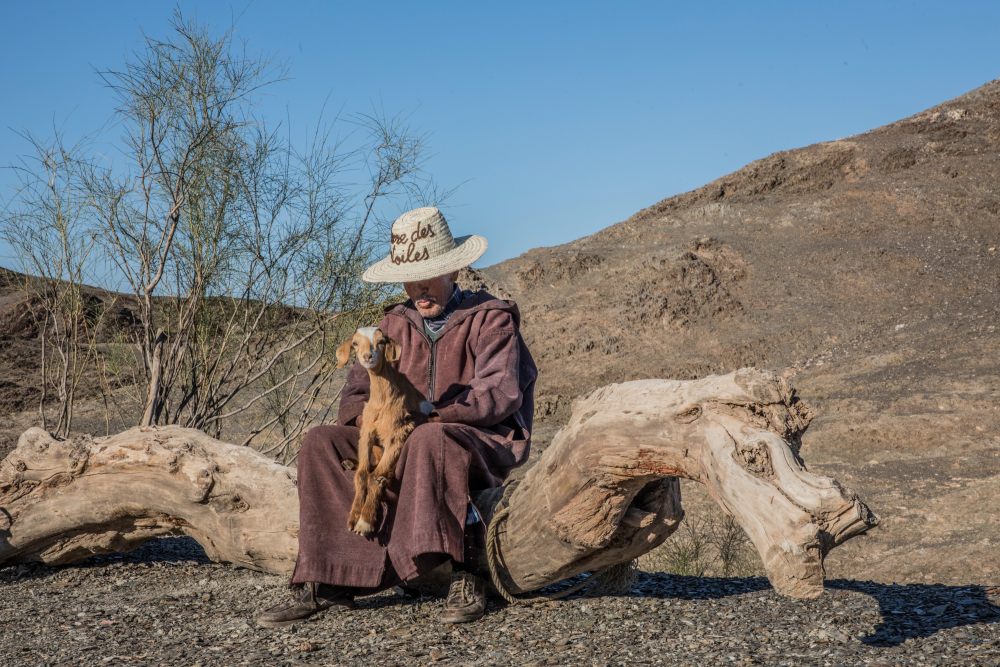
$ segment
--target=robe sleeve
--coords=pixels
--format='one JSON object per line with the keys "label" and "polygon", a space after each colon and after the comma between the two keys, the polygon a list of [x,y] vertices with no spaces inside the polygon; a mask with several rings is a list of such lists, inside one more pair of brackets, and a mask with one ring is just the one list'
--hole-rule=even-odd
{"label": "robe sleeve", "polygon": [[359,364],[355,362],[350,371],[345,385],[341,393],[337,422],[341,425],[357,425],[356,420],[361,414],[369,396],[370,386],[370,379],[367,370]]}

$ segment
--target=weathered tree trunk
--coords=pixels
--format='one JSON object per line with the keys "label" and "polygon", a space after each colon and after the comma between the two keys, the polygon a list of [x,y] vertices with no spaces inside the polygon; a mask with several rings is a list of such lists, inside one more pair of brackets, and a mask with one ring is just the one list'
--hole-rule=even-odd
{"label": "weathered tree trunk", "polygon": [[[832,480],[806,472],[794,449],[810,415],[782,380],[766,372],[744,369],[731,374],[692,381],[647,380],[606,386],[578,402],[569,421],[511,496],[499,544],[508,589],[529,592],[579,573],[630,560],[663,542],[675,530],[682,517],[678,476],[704,483],[712,497],[740,523],[760,553],[770,581],[782,595],[813,598],[823,590],[823,556],[836,545],[878,523],[862,501]],[[275,573],[290,573],[295,558],[298,523],[294,472],[246,448],[221,443],[196,430],[166,427],[134,429],[108,438],[59,441],[37,428],[23,433],[15,450],[0,463],[0,566],[31,560],[66,564],[94,554],[127,550],[150,538],[173,533],[194,536],[210,558]]]}
{"label": "weathered tree trunk", "polygon": [[514,592],[534,590],[573,575],[631,559],[662,543],[674,530],[682,517],[678,476],[701,482],[724,511],[734,517],[758,550],[771,583],[781,594],[801,598],[817,597],[823,590],[823,558],[832,548],[877,524],[877,518],[858,497],[832,479],[807,472],[795,450],[811,416],[788,385],[774,374],[746,368],[731,374],[694,381],[644,380],[606,386],[574,404],[573,415],[511,497],[502,549],[509,588]]}
{"label": "weathered tree trunk", "polygon": [[219,442],[197,430],[174,427],[138,427],[107,438],[58,440],[37,427],[22,433],[16,448],[0,464],[0,566],[20,562],[70,563],[95,554],[126,551],[151,538],[164,535],[190,535],[199,542],[210,559],[271,572],[290,572],[297,551],[298,507],[294,470],[271,461],[251,449]]}

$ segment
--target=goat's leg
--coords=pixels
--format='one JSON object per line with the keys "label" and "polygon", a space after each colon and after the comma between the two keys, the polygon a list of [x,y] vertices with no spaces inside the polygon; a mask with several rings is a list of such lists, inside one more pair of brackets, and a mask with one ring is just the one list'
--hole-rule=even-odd
{"label": "goat's leg", "polygon": [[386,486],[393,477],[406,440],[415,428],[415,423],[407,422],[393,433],[384,444],[384,450],[378,463],[372,471],[373,484],[381,478],[381,486]]}
{"label": "goat's leg", "polygon": [[371,467],[371,450],[377,438],[374,430],[363,428],[359,436],[358,455],[358,463],[354,478],[355,493],[348,519],[348,529],[359,533],[358,524],[361,511],[368,493]]}
{"label": "goat's leg", "polygon": [[[410,423],[395,431],[384,444],[384,450],[377,464],[368,479],[368,486],[366,496],[357,521],[355,531],[361,534],[367,534],[374,530],[380,501],[383,496],[385,488],[393,478],[395,469],[401,454],[403,446],[407,438],[414,428],[414,424]],[[370,531],[362,532],[362,525],[370,526]]]}
{"label": "goat's leg", "polygon": [[374,532],[377,521],[378,506],[381,498],[384,485],[379,483],[380,478],[369,475],[366,479],[366,489],[363,502],[359,510],[359,514],[354,527],[354,532],[362,535],[367,536]]}
{"label": "goat's leg", "polygon": [[357,526],[361,512],[363,506],[367,495],[370,484],[370,472],[359,467],[355,474],[354,479],[355,493],[348,519],[348,529],[354,532],[359,532]]}

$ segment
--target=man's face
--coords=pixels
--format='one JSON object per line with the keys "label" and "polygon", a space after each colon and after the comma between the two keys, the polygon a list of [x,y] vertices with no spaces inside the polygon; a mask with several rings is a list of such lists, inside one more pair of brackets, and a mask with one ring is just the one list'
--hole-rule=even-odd
{"label": "man's face", "polygon": [[448,300],[452,294],[454,283],[457,277],[457,272],[425,280],[402,283],[408,297],[412,299],[420,315],[425,318],[432,318],[440,316],[444,310]]}

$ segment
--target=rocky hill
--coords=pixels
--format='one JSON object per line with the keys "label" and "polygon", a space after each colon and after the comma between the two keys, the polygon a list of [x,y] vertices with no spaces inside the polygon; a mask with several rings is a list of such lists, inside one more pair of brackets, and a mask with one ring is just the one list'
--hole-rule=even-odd
{"label": "rocky hill", "polygon": [[596,234],[561,246],[539,249],[481,271],[485,283],[512,296],[521,305],[526,334],[541,369],[539,411],[555,425],[567,414],[571,399],[605,383],[648,377],[692,378],[753,364],[785,373],[819,415],[804,440],[805,461],[852,486],[884,516],[882,528],[831,557],[833,573],[873,575],[882,580],[952,581],[1000,580],[1000,352],[1000,81],[994,81],[964,96],[865,134],[771,155],[696,190],[661,201]]}

